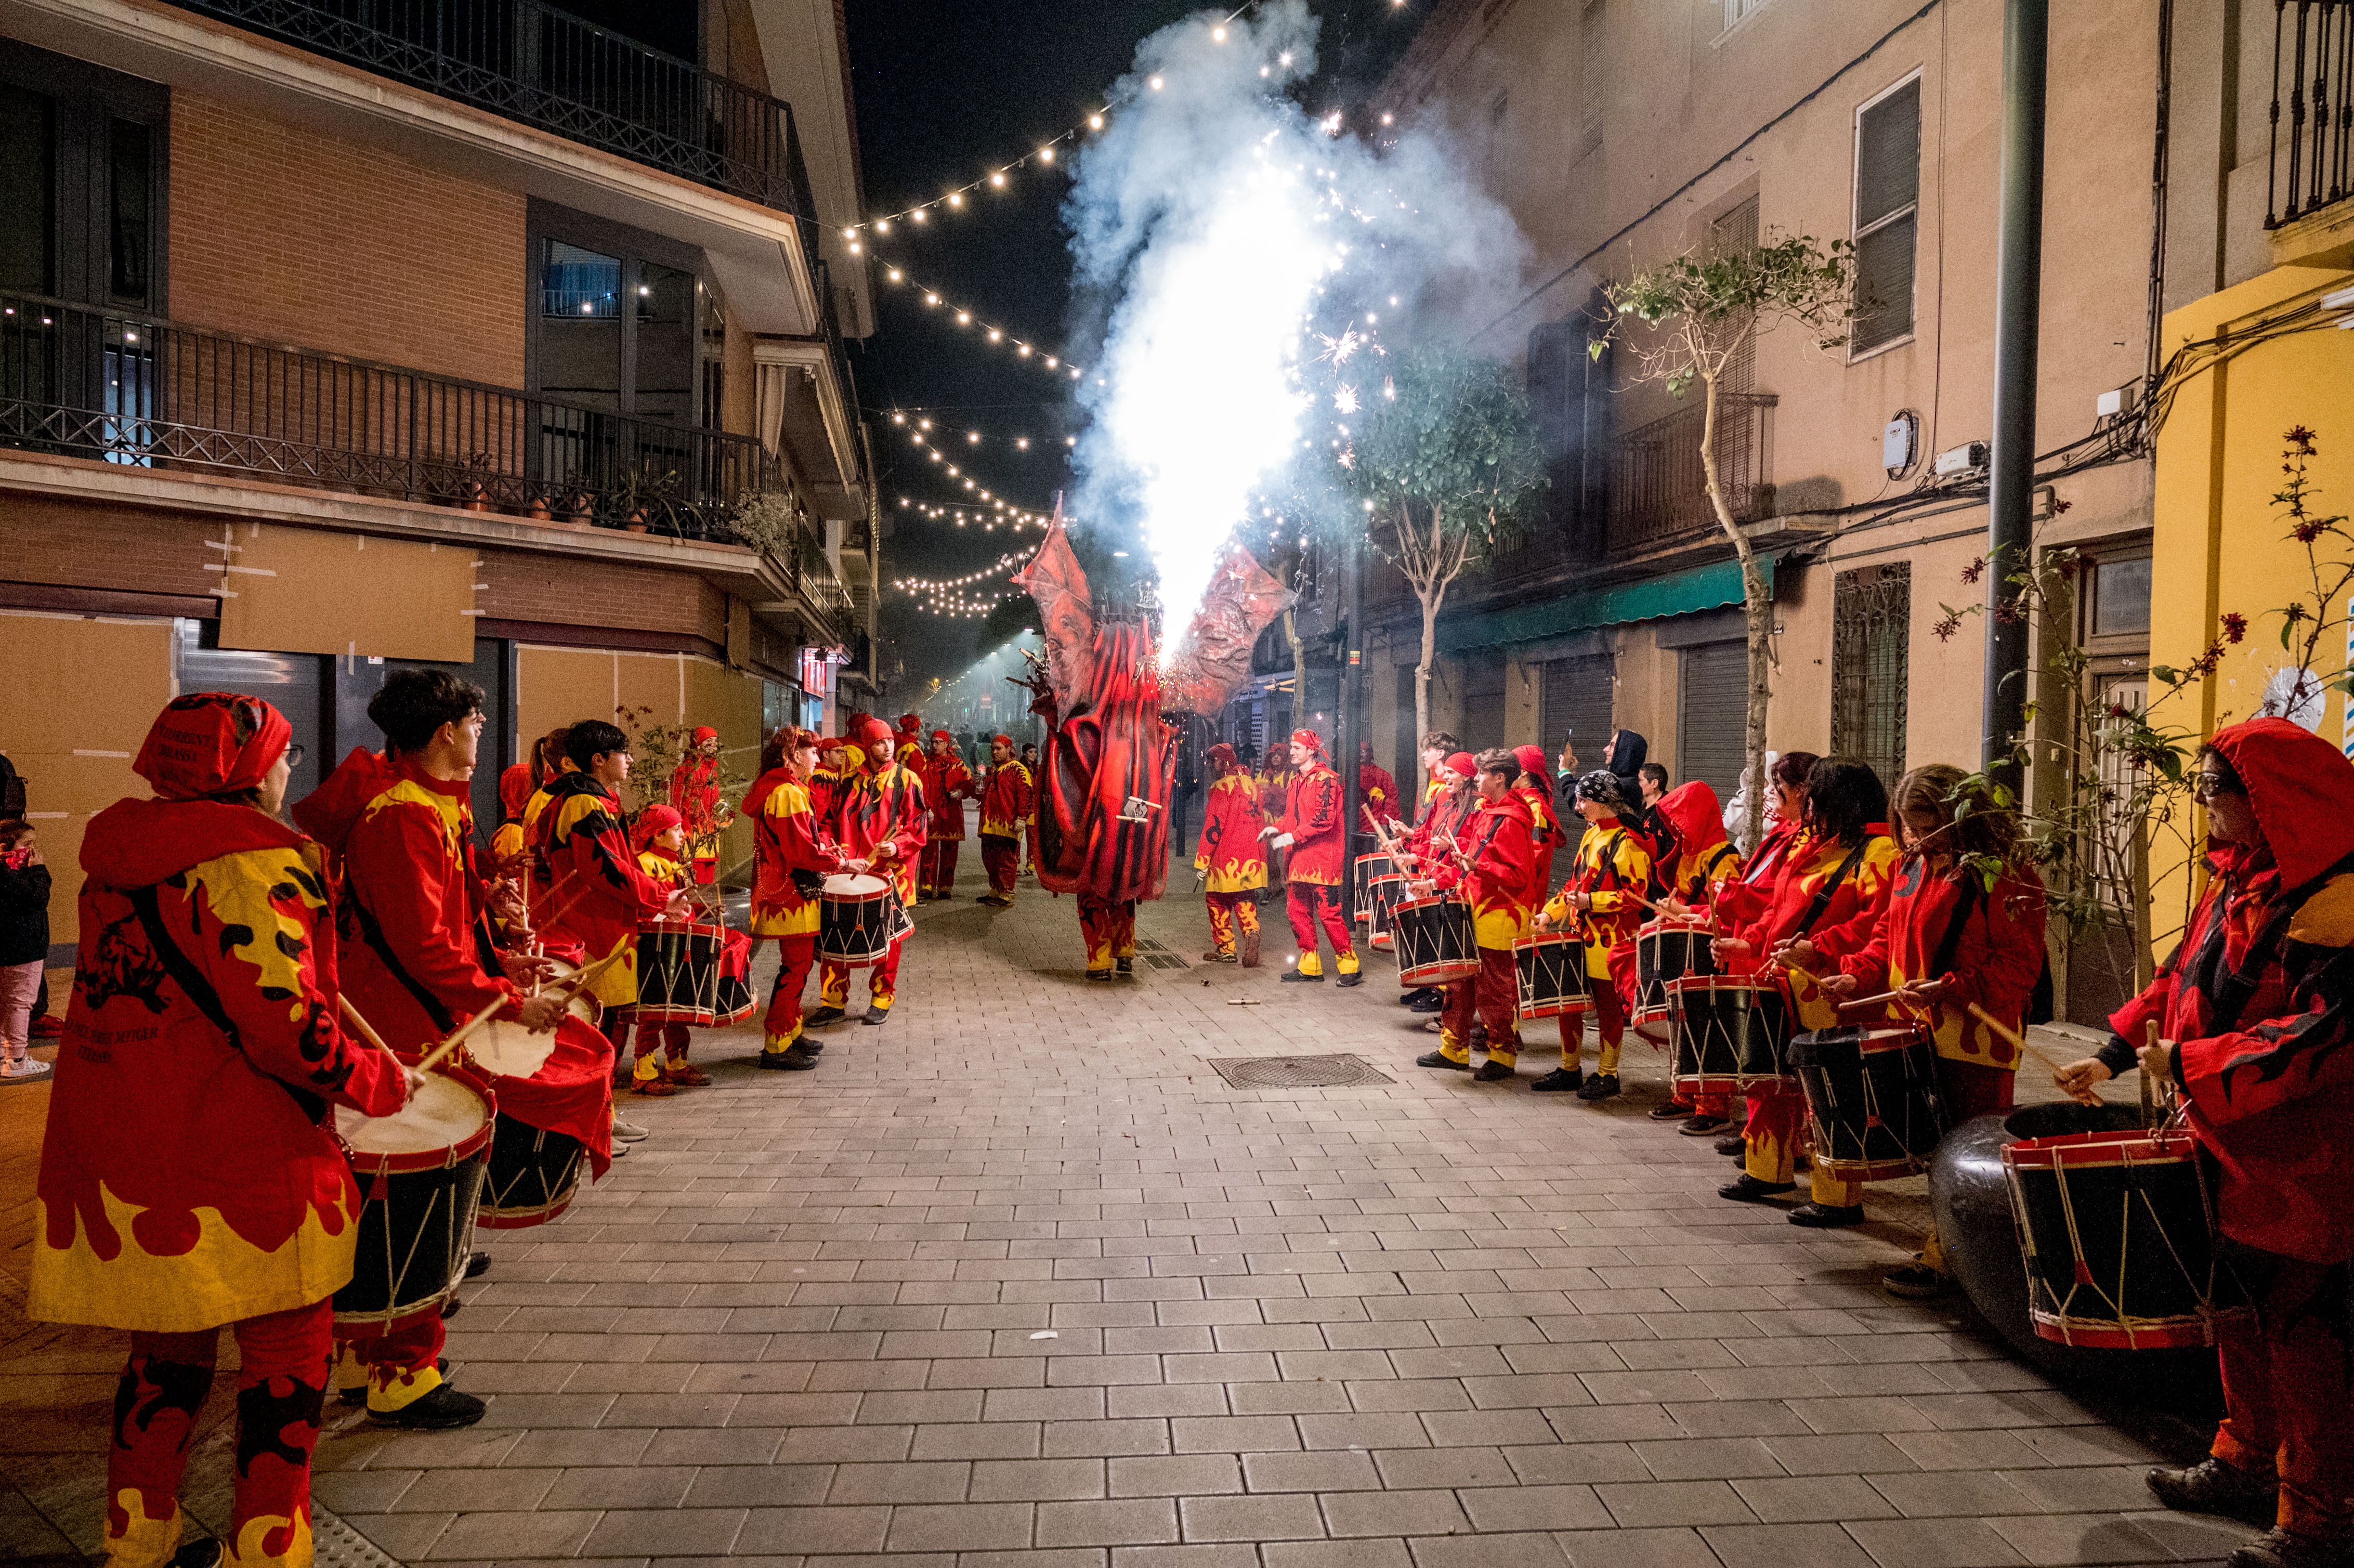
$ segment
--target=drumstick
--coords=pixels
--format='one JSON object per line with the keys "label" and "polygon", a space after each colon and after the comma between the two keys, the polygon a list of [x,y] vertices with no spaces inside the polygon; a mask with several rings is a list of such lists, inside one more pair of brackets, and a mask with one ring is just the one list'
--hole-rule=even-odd
{"label": "drumstick", "polygon": [[[2154,1086],[2149,1075],[2145,1072],[2138,1075],[2139,1097],[2143,1126],[2147,1128],[2155,1125]],[[2160,1044],[2159,1024],[2156,1019],[2147,1021],[2145,1033],[2145,1048]]]}
{"label": "drumstick", "polygon": [[2025,1055],[2033,1057],[2039,1064],[2058,1072],[2061,1065],[2045,1054],[2029,1044],[2021,1033],[2008,1027],[1973,1001],[1967,1004],[1967,1012],[1991,1033]]}
{"label": "drumstick", "polygon": [[1882,1005],[1903,998],[1904,993],[1900,990],[1893,990],[1870,996],[1855,998],[1837,1004],[1838,1011],[1843,1012],[1861,1009],[1872,1005]]}
{"label": "drumstick", "polygon": [[418,1063],[416,1069],[419,1074],[429,1070],[451,1054],[495,1013],[506,1005],[507,998],[502,997],[489,1004],[443,1041]]}

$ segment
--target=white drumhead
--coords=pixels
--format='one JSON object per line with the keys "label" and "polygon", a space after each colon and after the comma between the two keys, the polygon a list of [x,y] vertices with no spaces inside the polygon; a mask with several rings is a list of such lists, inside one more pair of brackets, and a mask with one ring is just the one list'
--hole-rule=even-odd
{"label": "white drumhead", "polygon": [[466,1048],[483,1070],[497,1075],[528,1078],[541,1068],[552,1054],[557,1038],[555,1031],[532,1034],[519,1021],[495,1020],[482,1025],[466,1039]]}
{"label": "white drumhead", "polygon": [[[568,1001],[567,1012],[593,1026],[599,1022],[592,999],[584,992],[575,991]],[[558,959],[547,959],[551,967],[543,981],[543,985],[552,986],[578,972],[578,967]],[[498,1027],[495,1023],[485,1028]]]}
{"label": "white drumhead", "polygon": [[824,895],[854,897],[870,897],[882,892],[887,885],[882,878],[864,874],[836,874],[826,878],[822,889]]}
{"label": "white drumhead", "polygon": [[446,1076],[429,1075],[422,1085],[414,1088],[406,1106],[390,1116],[372,1118],[345,1107],[336,1107],[337,1131],[345,1143],[358,1152],[394,1155],[421,1153],[450,1148],[481,1129],[488,1118],[484,1101],[464,1086]]}

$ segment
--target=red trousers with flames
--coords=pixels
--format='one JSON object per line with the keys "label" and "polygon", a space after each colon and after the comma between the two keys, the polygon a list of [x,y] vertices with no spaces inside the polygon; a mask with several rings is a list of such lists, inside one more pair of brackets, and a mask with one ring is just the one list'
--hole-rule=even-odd
{"label": "red trousers with flames", "polygon": [[1229,893],[1208,892],[1204,895],[1214,947],[1216,951],[1230,954],[1236,951],[1238,935],[1256,936],[1259,929],[1258,907],[1254,891]]}
{"label": "red trousers with flames", "polygon": [[816,937],[815,932],[778,937],[781,962],[763,1022],[764,1051],[784,1052],[799,1041],[802,1032],[803,1011],[802,999],[814,961]]}
{"label": "red trousers with flames", "polygon": [[1136,900],[1105,900],[1085,893],[1077,895],[1078,915],[1087,951],[1087,968],[1096,973],[1111,969],[1115,959],[1132,959],[1136,949],[1135,936]]}
{"label": "red trousers with flames", "polygon": [[1475,1020],[1486,1028],[1486,1051],[1490,1059],[1509,1066],[1516,1064],[1519,1046],[1515,1012],[1519,993],[1513,953],[1509,949],[1479,948],[1479,972],[1475,978],[1446,984],[1440,1051],[1449,1061],[1468,1062],[1472,1026]]}
{"label": "red trousers with flames", "polygon": [[1341,973],[1353,973],[1356,967],[1352,934],[1342,914],[1335,885],[1293,881],[1287,885],[1287,913],[1299,953],[1299,970],[1307,975],[1321,974],[1318,940],[1319,926],[1331,943]]}
{"label": "red trousers with flames", "polygon": [[1021,863],[1021,842],[1013,838],[985,834],[981,837],[981,858],[992,894],[1002,898],[1011,898],[1014,893]]}
{"label": "red trousers with flames", "polygon": [[961,839],[928,839],[922,849],[917,883],[917,896],[937,895],[945,896],[952,894]]}

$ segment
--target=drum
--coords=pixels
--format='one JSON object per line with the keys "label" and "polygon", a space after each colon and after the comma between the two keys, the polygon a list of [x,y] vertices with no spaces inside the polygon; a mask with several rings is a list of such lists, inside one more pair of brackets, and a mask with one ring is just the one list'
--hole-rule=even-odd
{"label": "drum", "polygon": [[[556,1041],[555,1031],[534,1034],[516,1020],[494,1018],[470,1035],[462,1048],[481,1069],[494,1076],[527,1078],[537,1073],[552,1054]],[[596,999],[583,992],[571,995],[566,1012],[595,1028],[600,1024],[602,1008]],[[555,983],[578,971],[576,966],[552,959],[553,969],[546,983]]]}
{"label": "drum", "polygon": [[1762,1080],[1788,1078],[1789,1074],[1784,1060],[1791,1033],[1787,999],[1777,984],[1751,979],[1717,976],[1689,976],[1668,983],[1678,1032],[1680,1060],[1685,1049],[1680,1036],[1695,1032],[1708,1037],[1692,1043],[1691,1056],[1695,1064],[1732,1062],[1735,1088]]}
{"label": "drum", "polygon": [[1410,990],[1476,977],[1479,968],[1473,919],[1468,901],[1441,895],[1424,898],[1403,899],[1393,906],[1401,985]]}
{"label": "drum", "polygon": [[2135,1350],[2212,1345],[2216,1316],[2246,1308],[2228,1270],[2218,1270],[2213,1252],[2211,1196],[2190,1136],[2126,1129],[2031,1138],[2004,1147],[2002,1161],[2028,1278],[2030,1316],[2038,1337],[2069,1345]]}
{"label": "drum", "polygon": [[886,957],[904,916],[893,885],[879,877],[842,874],[827,877],[821,895],[821,922],[817,946],[817,958],[840,968],[866,968],[879,963]]}
{"label": "drum", "polygon": [[455,1293],[471,1251],[493,1123],[494,1101],[486,1085],[470,1075],[440,1071],[428,1075],[398,1113],[374,1118],[346,1107],[336,1107],[336,1131],[361,1192],[353,1277],[331,1298],[334,1318],[340,1324],[383,1324],[438,1307]]}
{"label": "drum", "polygon": [[1368,887],[1365,912],[1370,914],[1370,944],[1376,948],[1389,949],[1394,946],[1394,911],[1395,904],[1405,896],[1404,874],[1393,872],[1372,877]]}
{"label": "drum", "polygon": [[1684,1016],[1676,981],[1670,984],[1670,1005],[1673,1011],[1671,1086],[1677,1097],[1687,1100],[1699,1096],[1731,1096],[1743,1086],[1739,1068],[1739,1036],[1714,1008],[1712,994],[1702,991],[1702,1001],[1689,1018]]}
{"label": "drum", "polygon": [[1914,1024],[1829,1029],[1800,1033],[1791,1043],[1787,1060],[1804,1086],[1811,1121],[1813,1160],[1828,1175],[1849,1182],[1893,1180],[1925,1172],[1944,1131],[1944,1117],[1937,1098],[1935,1054],[1926,1031]]}
{"label": "drum", "polygon": [[1590,1005],[1585,942],[1567,934],[1551,933],[1522,938],[1514,943],[1513,953],[1518,997],[1517,1015],[1525,1021],[1583,1012]]}
{"label": "drum", "polygon": [[569,1135],[535,1128],[502,1114],[495,1118],[478,1224],[484,1229],[521,1229],[544,1224],[560,1216],[578,1194],[587,1154],[581,1142]]}
{"label": "drum", "polygon": [[724,927],[695,922],[655,920],[641,924],[638,938],[637,969],[640,991],[635,1017],[640,1022],[677,1023],[695,1027],[713,1027],[721,1022],[718,994],[721,962],[729,932]]}
{"label": "drum", "polygon": [[753,1015],[758,1006],[749,967],[753,945],[747,935],[730,930],[722,953],[717,981],[716,1014],[719,1026],[730,1026]]}
{"label": "drum", "polygon": [[1358,891],[1355,918],[1358,924],[1373,924],[1371,889],[1374,879],[1394,873],[1393,858],[1385,853],[1373,853],[1356,856],[1354,885]]}
{"label": "drum", "polygon": [[1673,1009],[1668,983],[1689,975],[1711,976],[1718,973],[1712,953],[1714,929],[1698,922],[1659,919],[1640,926],[1636,939],[1638,990],[1631,1022],[1638,1025],[1670,1022]]}

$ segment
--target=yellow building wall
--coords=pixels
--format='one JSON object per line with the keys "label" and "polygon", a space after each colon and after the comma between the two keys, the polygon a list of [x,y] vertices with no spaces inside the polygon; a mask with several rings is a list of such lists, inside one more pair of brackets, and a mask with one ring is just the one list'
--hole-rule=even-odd
{"label": "yellow building wall", "polygon": [[[2314,595],[2306,551],[2292,540],[2271,499],[2280,488],[2286,431],[2300,425],[2316,432],[2317,450],[2306,471],[2315,493],[2309,507],[2324,515],[2354,511],[2354,334],[2326,325],[2257,344],[2184,380],[2158,438],[2153,549],[2151,662],[2180,668],[2193,662],[2219,634],[2221,615],[2237,612],[2250,622],[2245,641],[2227,649],[2214,674],[2152,705],[2157,726],[2204,735],[2256,713],[2273,677],[2292,662],[2281,644],[2282,606]],[[2169,313],[2163,333],[2167,350],[2250,327],[2255,319],[2354,283],[2344,267],[2286,266]],[[2154,927],[2164,948],[2183,907],[2187,858],[2174,835],[2160,832],[2153,847]],[[2354,741],[2345,698],[2328,693],[2318,733],[2343,747]],[[2349,666],[2343,630],[2325,638],[2313,664],[2323,680],[2335,679]],[[2349,554],[2340,544],[2324,548],[2324,564]]]}

